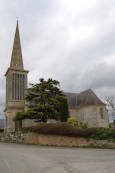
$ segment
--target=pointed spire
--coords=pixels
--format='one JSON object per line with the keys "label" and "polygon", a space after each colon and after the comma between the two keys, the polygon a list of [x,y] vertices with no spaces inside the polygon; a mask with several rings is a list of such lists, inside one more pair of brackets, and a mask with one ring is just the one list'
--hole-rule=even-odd
{"label": "pointed spire", "polygon": [[10,68],[16,69],[19,70],[23,70],[23,63],[22,56],[21,47],[20,40],[19,29],[18,24],[18,20],[17,18],[17,23],[15,35],[13,47],[11,59]]}

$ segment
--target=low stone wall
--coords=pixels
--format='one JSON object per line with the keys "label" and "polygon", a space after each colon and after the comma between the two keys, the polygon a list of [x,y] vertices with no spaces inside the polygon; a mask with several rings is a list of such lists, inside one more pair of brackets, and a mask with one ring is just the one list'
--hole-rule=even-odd
{"label": "low stone wall", "polygon": [[46,135],[34,133],[24,133],[26,134],[21,134],[21,135],[18,139],[18,141],[19,143],[30,144],[48,145],[55,146],[65,146],[69,147],[76,146],[111,146],[115,147],[115,143],[109,142],[105,140],[91,140],[87,141],[85,138],[79,137],[69,137],[65,136],[51,135]]}
{"label": "low stone wall", "polygon": [[2,133],[0,136],[0,142],[14,143],[18,143],[18,141],[21,137],[21,132],[17,132],[13,133],[14,132],[10,133]]}

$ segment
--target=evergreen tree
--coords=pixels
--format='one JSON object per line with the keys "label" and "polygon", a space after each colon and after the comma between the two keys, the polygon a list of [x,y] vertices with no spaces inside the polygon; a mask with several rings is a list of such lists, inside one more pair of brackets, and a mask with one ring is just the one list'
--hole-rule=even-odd
{"label": "evergreen tree", "polygon": [[68,105],[67,100],[66,98],[62,98],[62,99],[59,105],[60,119],[62,122],[66,122],[69,117]]}
{"label": "evergreen tree", "polygon": [[60,119],[60,112],[59,105],[60,105],[62,100],[66,98],[65,97],[63,93],[60,89],[59,86],[59,82],[55,80],[49,78],[47,81],[41,78],[40,81],[40,83],[32,84],[31,83],[31,87],[27,89],[28,93],[25,98],[28,104],[29,110],[25,112],[18,112],[15,117],[14,120],[15,121],[25,119],[37,119],[35,120],[46,122],[48,118],[49,119]]}

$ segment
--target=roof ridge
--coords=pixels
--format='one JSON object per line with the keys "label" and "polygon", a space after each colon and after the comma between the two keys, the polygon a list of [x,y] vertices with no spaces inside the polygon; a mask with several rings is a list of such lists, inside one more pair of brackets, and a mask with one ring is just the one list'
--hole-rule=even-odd
{"label": "roof ridge", "polygon": [[93,105],[100,104],[104,104],[98,96],[94,93],[92,89],[87,89],[89,90],[86,90],[82,92],[80,94],[79,93],[77,98],[79,99],[77,100],[78,102],[77,101],[78,104],[79,105]]}
{"label": "roof ridge", "polygon": [[94,91],[90,88],[88,89],[87,89],[79,93],[80,94],[82,94],[89,91],[93,92]]}

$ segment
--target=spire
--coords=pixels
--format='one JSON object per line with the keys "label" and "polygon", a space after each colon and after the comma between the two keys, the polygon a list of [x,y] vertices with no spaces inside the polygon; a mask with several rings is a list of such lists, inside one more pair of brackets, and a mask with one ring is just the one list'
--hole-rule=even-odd
{"label": "spire", "polygon": [[10,68],[16,69],[19,70],[23,70],[23,65],[22,54],[21,50],[20,37],[19,32],[18,21],[17,19],[17,23],[15,35],[13,47],[11,59]]}

